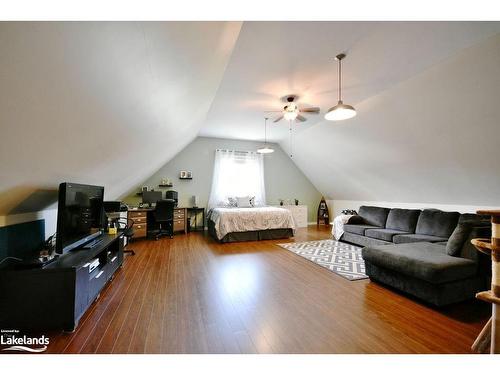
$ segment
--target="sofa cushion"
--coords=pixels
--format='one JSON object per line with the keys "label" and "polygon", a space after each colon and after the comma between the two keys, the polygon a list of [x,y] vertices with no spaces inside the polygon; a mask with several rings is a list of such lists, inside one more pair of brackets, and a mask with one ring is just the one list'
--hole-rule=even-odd
{"label": "sofa cushion", "polygon": [[471,260],[447,255],[444,246],[430,243],[414,243],[412,244],[387,245],[368,247],[362,248],[362,256],[364,260],[373,264],[396,271],[405,275],[417,278],[435,284],[439,284],[467,278],[477,275],[477,263]]}
{"label": "sofa cushion", "polygon": [[384,228],[397,230],[410,233],[415,233],[416,225],[421,211],[414,209],[404,209],[394,208],[389,211],[386,224]]}
{"label": "sofa cushion", "polygon": [[341,241],[350,243],[363,247],[367,246],[386,245],[390,245],[393,243],[381,240],[368,237],[365,236],[347,232],[344,232],[344,233],[341,238]]}
{"label": "sofa cushion", "polygon": [[400,230],[388,229],[366,229],[365,232],[365,236],[376,239],[384,240],[385,241],[392,242],[394,234],[395,235],[400,234],[404,234],[408,233]]}
{"label": "sofa cushion", "polygon": [[368,206],[361,206],[358,215],[361,216],[366,224],[371,225],[382,228],[384,228],[386,223],[387,217],[389,212],[388,208]]}
{"label": "sofa cushion", "polygon": [[448,212],[432,209],[423,210],[418,219],[415,233],[440,237],[449,238],[449,237],[457,225],[460,214],[457,212]]}
{"label": "sofa cushion", "polygon": [[347,232],[362,235],[364,235],[366,229],[378,229],[380,228],[372,225],[360,224],[345,224],[344,227],[344,231]]}
{"label": "sofa cushion", "polygon": [[395,235],[393,238],[393,242],[396,244],[408,243],[423,242],[440,242],[447,241],[448,238],[428,235],[418,234],[404,234],[400,235]]}

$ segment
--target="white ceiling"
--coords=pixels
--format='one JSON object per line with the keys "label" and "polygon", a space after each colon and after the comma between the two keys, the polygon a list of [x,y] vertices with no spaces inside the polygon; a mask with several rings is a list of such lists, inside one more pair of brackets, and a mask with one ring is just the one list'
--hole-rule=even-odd
{"label": "white ceiling", "polygon": [[[322,122],[296,135],[292,159],[322,194],[330,199],[343,200],[374,201],[481,206],[496,208],[500,207],[500,174],[498,170],[500,129],[500,33],[458,53],[445,61],[358,104],[356,117],[342,122]],[[280,144],[287,150],[289,143],[285,141]]]}
{"label": "white ceiling", "polygon": [[[415,135],[412,122],[399,127],[407,112],[400,112],[395,121],[389,101],[384,100],[413,79],[453,61],[468,47],[477,45],[500,31],[500,23],[458,22],[417,23],[387,22],[243,22],[192,22],[2,22],[0,29],[0,216],[39,210],[55,202],[54,192],[60,182],[69,181],[105,185],[107,199],[114,199],[129,193],[167,162],[198,135],[254,140],[263,139],[263,111],[282,107],[279,98],[287,94],[298,94],[303,105],[321,106],[321,114],[298,126],[296,163],[320,191],[329,197],[387,199],[387,195],[405,199],[424,199],[417,194],[404,196],[405,184],[399,184],[400,190],[389,190],[386,181],[393,175],[405,176],[406,165],[394,162],[421,159],[417,151],[429,137],[435,137],[434,148],[448,142],[440,126],[453,133],[456,118],[474,122],[459,90],[457,100],[465,107],[451,112],[455,117],[439,117],[439,125],[427,119],[425,132],[412,140],[413,153],[404,148],[405,137]],[[466,154],[458,168],[449,145],[437,156],[451,160],[452,165],[442,163],[429,170],[430,159],[411,167],[418,172],[412,183],[420,188],[419,193],[445,199],[447,194],[419,184],[419,176],[435,178],[442,184],[460,168],[474,169],[474,162],[483,163],[479,178],[493,178],[490,186],[495,186],[497,172],[484,155],[479,158]],[[333,57],[340,52],[347,52],[344,68],[344,100],[358,108],[359,115],[348,126],[335,126],[322,120],[324,112],[336,102],[336,67]],[[489,146],[488,139],[498,139],[498,114],[490,112],[498,107],[484,100],[487,118],[469,127],[463,125],[454,142],[462,148],[475,133],[467,132],[484,126],[488,135],[482,145]],[[401,93],[416,102],[399,105],[419,119],[419,108],[405,108],[427,97],[426,85],[417,85],[415,90]],[[286,123],[270,127],[270,139],[286,147]],[[490,92],[489,99],[500,97],[496,80],[482,78]],[[472,194],[475,185],[457,180],[465,189],[451,197],[456,200]],[[353,149],[364,151],[351,158],[338,158],[339,149],[346,155]],[[460,57],[467,68],[482,56]],[[463,69],[442,84],[453,87],[449,80],[460,80]],[[381,158],[382,168],[374,161],[381,149],[387,158]],[[486,192],[490,200],[497,199],[496,192]],[[488,66],[493,78],[500,73]],[[391,138],[392,130],[404,131]],[[497,43],[485,51],[497,51]],[[384,168],[394,164],[397,172]],[[404,142],[397,148],[393,148],[393,142]]]}
{"label": "white ceiling", "polygon": [[[345,102],[355,106],[360,103],[452,56],[459,51],[500,31],[500,22],[244,22],[241,31],[219,89],[200,133],[204,136],[257,140],[263,140],[263,119],[265,110],[282,108],[283,104],[278,99],[288,94],[298,94],[301,98],[299,102],[309,106],[320,106],[321,115],[308,115],[308,122],[297,124],[297,132],[323,121],[323,114],[337,102],[337,64],[332,58],[340,52],[348,52],[343,67],[344,82],[343,95]],[[288,125],[284,120],[269,127],[268,137],[274,141],[281,141],[286,138]]]}

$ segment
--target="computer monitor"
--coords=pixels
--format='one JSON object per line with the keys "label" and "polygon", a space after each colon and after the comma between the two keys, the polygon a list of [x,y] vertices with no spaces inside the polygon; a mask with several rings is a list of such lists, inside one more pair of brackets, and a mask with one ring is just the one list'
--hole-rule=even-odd
{"label": "computer monitor", "polygon": [[152,204],[156,204],[157,201],[162,200],[162,192],[160,191],[144,191],[142,194],[142,203]]}

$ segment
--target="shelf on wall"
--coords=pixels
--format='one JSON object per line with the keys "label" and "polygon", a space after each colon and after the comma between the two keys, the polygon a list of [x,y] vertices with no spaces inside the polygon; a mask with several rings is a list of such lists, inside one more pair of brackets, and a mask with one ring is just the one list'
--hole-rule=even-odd
{"label": "shelf on wall", "polygon": [[173,187],[173,184],[159,184],[159,187],[162,188],[166,188]]}
{"label": "shelf on wall", "polygon": [[184,180],[191,180],[194,178],[190,177],[179,177],[179,179]]}

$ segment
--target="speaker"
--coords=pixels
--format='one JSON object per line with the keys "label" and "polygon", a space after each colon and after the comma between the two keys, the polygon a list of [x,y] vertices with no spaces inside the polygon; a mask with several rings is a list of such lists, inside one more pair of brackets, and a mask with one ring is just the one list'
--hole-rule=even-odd
{"label": "speaker", "polygon": [[174,204],[176,208],[177,207],[178,201],[178,193],[176,191],[170,190],[166,192],[166,199],[172,199],[176,202]]}

